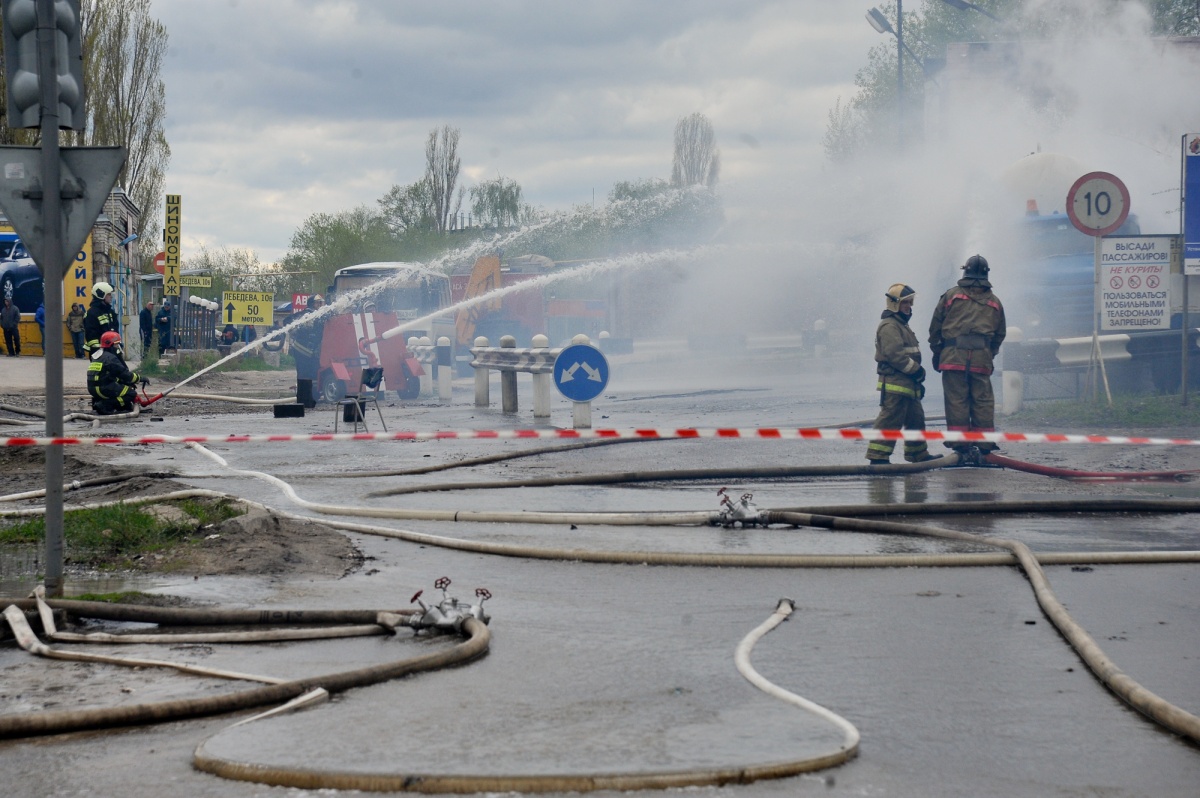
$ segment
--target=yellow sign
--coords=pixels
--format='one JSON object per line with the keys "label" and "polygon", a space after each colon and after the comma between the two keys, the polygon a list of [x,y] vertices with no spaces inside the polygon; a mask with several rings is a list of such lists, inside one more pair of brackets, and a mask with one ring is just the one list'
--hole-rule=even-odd
{"label": "yellow sign", "polygon": [[211,276],[182,275],[179,278],[179,285],[185,287],[197,287],[212,288],[212,280]]}
{"label": "yellow sign", "polygon": [[179,296],[181,284],[180,280],[181,228],[181,195],[166,195],[164,242],[165,261],[164,266],[164,294],[170,296]]}
{"label": "yellow sign", "polygon": [[221,310],[223,322],[238,325],[250,324],[255,325],[271,324],[273,319],[273,294],[260,292],[226,292],[222,294]]}

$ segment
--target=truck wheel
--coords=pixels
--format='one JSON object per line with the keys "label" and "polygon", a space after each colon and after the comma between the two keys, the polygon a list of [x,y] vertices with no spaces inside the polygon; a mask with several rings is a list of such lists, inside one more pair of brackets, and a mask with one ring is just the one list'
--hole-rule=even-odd
{"label": "truck wheel", "polygon": [[411,400],[417,398],[420,392],[420,383],[419,378],[413,375],[406,363],[401,363],[401,371],[405,381],[404,387],[396,392],[401,400]]}
{"label": "truck wheel", "polygon": [[335,403],[346,397],[346,386],[344,381],[336,378],[330,378],[322,381],[321,386],[321,395],[324,400],[329,403]]}

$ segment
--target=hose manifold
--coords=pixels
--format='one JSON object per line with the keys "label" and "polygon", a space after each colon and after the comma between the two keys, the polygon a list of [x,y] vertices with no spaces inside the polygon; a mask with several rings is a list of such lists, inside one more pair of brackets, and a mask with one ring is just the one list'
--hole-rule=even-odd
{"label": "hose manifold", "polygon": [[721,508],[711,522],[714,525],[720,525],[726,528],[764,526],[768,523],[764,514],[751,501],[753,494],[748,492],[741,495],[739,499],[735,501],[729,496],[727,488],[723,487],[717,491],[720,500]]}
{"label": "hose manifold", "polygon": [[417,591],[409,602],[419,604],[422,611],[412,616],[406,621],[408,625],[419,631],[423,629],[433,629],[438,631],[460,633],[462,625],[468,618],[473,618],[484,624],[490,623],[490,618],[482,604],[491,597],[490,591],[485,588],[477,588],[474,595],[480,599],[478,604],[461,602],[455,597],[447,595],[446,589],[452,583],[448,577],[441,577],[435,581],[435,587],[442,591],[442,600],[434,605],[428,605],[420,600],[424,590]]}

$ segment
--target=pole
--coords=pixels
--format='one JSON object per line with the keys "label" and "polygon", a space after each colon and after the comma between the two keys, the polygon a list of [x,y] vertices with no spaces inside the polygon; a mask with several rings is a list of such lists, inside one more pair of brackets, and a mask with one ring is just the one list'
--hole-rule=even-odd
{"label": "pole", "polygon": [[[1093,341],[1092,356],[1098,360],[1100,373],[1105,391],[1108,406],[1112,408],[1112,397],[1107,377],[1105,364],[1100,347],[1098,331],[1099,321],[1099,314],[1094,307],[1093,320]],[[1101,236],[1096,235],[1094,241],[1095,296],[1099,297],[1099,279],[1102,249]]]}
{"label": "pole", "polygon": [[902,0],[897,0],[897,24],[896,28],[897,46],[897,94],[899,129],[898,136],[898,146],[902,153],[905,147],[905,107],[903,69],[902,59],[904,46],[903,39],[903,15]]}
{"label": "pole", "polygon": [[[1181,406],[1188,406],[1189,315],[1189,277],[1186,267],[1183,262],[1185,253],[1181,250],[1181,275],[1183,286],[1183,303],[1181,325]],[[1185,245],[1184,211],[1185,195],[1185,167],[1187,155],[1186,148],[1187,134],[1183,134],[1181,138],[1181,144],[1180,207],[1179,217],[1180,223],[1180,244],[1181,248]]]}
{"label": "pole", "polygon": [[[44,281],[44,301],[47,323],[45,328],[44,357],[46,392],[46,432],[48,438],[61,438],[63,434],[63,284],[65,272],[59,140],[59,122],[54,0],[38,0],[36,8],[40,86],[42,157],[42,222],[45,233],[44,254],[46,262],[39,265]],[[46,446],[46,508],[45,512],[46,556],[45,590],[48,595],[60,598],[63,594],[64,532],[63,486],[64,461],[62,446]]]}

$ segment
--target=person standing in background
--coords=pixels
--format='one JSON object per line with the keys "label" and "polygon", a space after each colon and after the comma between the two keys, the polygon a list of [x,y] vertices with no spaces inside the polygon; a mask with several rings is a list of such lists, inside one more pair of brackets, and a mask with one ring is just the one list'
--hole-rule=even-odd
{"label": "person standing in background", "polygon": [[74,351],[74,357],[81,360],[84,356],[84,325],[85,311],[82,305],[78,303],[73,303],[70,312],[67,317],[67,329],[70,336]]}
{"label": "person standing in background", "polygon": [[0,314],[0,326],[3,330],[8,357],[20,356],[20,337],[19,333],[20,311],[10,298],[4,298],[4,307]]}
{"label": "person standing in background", "polygon": [[155,320],[158,336],[158,350],[160,358],[163,355],[166,349],[171,348],[171,304],[169,300],[164,300],[163,304],[156,316]]}
{"label": "person standing in background", "polygon": [[45,312],[44,303],[39,303],[39,304],[35,312],[35,321],[39,327],[40,337],[40,345],[43,350],[43,354],[45,354]]}
{"label": "person standing in background", "polygon": [[143,358],[150,352],[154,327],[154,323],[153,302],[149,300],[139,314],[139,332],[141,337]]}
{"label": "person standing in background", "polygon": [[112,331],[119,332],[119,322],[111,307],[114,293],[114,289],[109,283],[101,281],[94,284],[92,291],[93,298],[84,319],[84,343],[85,353],[89,356],[101,348],[100,339],[104,332]]}

